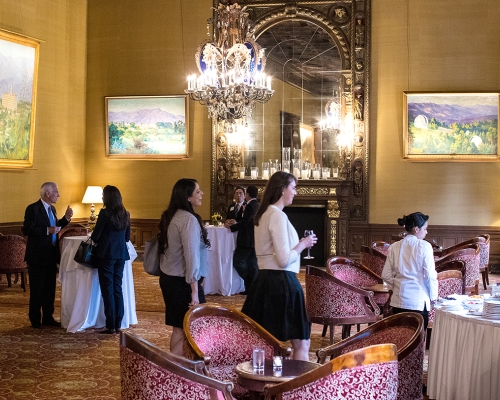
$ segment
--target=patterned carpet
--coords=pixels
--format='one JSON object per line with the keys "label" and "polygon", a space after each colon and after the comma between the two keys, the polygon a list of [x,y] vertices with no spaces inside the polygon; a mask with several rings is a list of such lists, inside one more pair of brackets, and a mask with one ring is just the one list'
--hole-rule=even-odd
{"label": "patterned carpet", "polygon": [[[31,328],[28,318],[29,291],[23,292],[18,283],[9,289],[4,275],[0,283],[0,400],[53,399],[88,399],[103,400],[120,399],[119,346],[119,335],[99,335],[92,329],[74,334],[68,333],[62,328],[46,328],[39,330]],[[141,263],[133,263],[133,269],[138,323],[128,330],[164,349],[168,349],[171,329],[164,325],[164,306],[158,278],[147,275],[144,271]],[[207,301],[241,309],[245,296],[237,295],[227,297],[209,295]],[[313,325],[310,359],[316,361],[315,350],[329,344],[329,339],[321,337],[321,326]],[[56,297],[56,311],[54,315],[59,321],[60,305],[60,286],[58,283]],[[340,336],[340,328],[336,334],[336,341]],[[303,282],[303,273],[299,276]]]}

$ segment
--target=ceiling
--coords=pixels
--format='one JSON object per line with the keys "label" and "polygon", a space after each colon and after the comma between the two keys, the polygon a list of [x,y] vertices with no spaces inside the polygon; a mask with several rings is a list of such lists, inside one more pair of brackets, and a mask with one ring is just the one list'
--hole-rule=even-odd
{"label": "ceiling", "polygon": [[267,59],[266,74],[271,75],[276,79],[281,79],[288,83],[301,88],[315,95],[331,97],[334,90],[338,90],[341,73],[341,62],[340,55],[335,43],[323,29],[307,21],[295,21],[285,21],[275,25],[263,33],[257,38],[257,42],[264,48]]}

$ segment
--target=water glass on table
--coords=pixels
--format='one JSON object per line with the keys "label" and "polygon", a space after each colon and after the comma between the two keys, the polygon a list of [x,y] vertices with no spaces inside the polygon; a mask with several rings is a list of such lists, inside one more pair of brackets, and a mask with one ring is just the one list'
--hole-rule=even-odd
{"label": "water glass on table", "polygon": [[253,351],[252,366],[254,371],[259,372],[264,371],[265,356],[265,352],[264,348],[259,346],[254,346]]}

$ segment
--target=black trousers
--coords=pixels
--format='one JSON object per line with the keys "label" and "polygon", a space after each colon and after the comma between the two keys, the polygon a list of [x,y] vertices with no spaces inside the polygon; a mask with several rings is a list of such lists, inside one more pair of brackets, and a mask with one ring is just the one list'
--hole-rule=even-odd
{"label": "black trousers", "polygon": [[256,254],[254,248],[236,247],[233,257],[233,266],[237,272],[244,281],[246,291],[249,290],[257,275],[258,271],[258,267]]}
{"label": "black trousers", "polygon": [[121,327],[121,323],[124,315],[124,304],[122,286],[122,281],[123,277],[125,260],[96,259],[96,264],[98,269],[99,283],[103,299],[105,317],[106,321],[106,328],[112,330],[118,331]]}
{"label": "black trousers", "polygon": [[414,312],[419,314],[422,315],[422,316],[424,320],[424,332],[426,332],[428,324],[428,312],[425,305],[423,311],[406,309],[399,308],[395,307],[392,307],[392,311],[394,315],[395,314],[406,312]]}
{"label": "black trousers", "polygon": [[30,293],[29,308],[29,319],[32,325],[38,325],[44,322],[49,322],[53,319],[57,269],[56,258],[56,250],[54,247],[53,256],[50,260],[40,260],[40,263],[30,264],[28,266]]}

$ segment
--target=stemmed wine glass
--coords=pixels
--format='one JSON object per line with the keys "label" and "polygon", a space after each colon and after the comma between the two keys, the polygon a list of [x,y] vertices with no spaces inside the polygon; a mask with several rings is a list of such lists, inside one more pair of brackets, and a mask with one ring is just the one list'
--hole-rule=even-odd
{"label": "stemmed wine glass", "polygon": [[[305,230],[304,235],[304,237],[310,236],[315,234],[314,233],[313,230]],[[307,248],[308,252],[307,256],[304,257],[304,259],[314,259],[314,257],[310,255],[310,247]]]}

